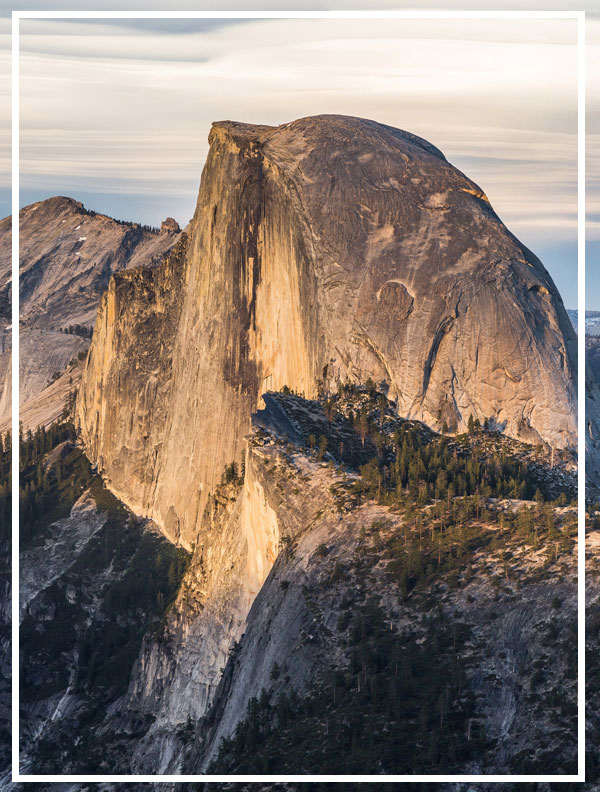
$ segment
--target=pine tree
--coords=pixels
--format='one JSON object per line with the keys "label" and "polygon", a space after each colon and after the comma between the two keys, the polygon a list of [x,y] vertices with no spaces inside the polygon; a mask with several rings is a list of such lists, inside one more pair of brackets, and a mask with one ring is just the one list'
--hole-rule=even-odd
{"label": "pine tree", "polygon": [[318,461],[323,461],[324,457],[327,450],[328,441],[326,436],[321,435],[319,441],[319,451],[317,457]]}
{"label": "pine tree", "polygon": [[368,433],[368,417],[366,409],[363,407],[360,412],[357,419],[357,429],[362,441],[362,445],[364,448],[366,437]]}
{"label": "pine tree", "polygon": [[169,585],[173,591],[175,589],[177,582],[177,575],[175,565],[173,561],[169,564],[168,575],[168,579]]}

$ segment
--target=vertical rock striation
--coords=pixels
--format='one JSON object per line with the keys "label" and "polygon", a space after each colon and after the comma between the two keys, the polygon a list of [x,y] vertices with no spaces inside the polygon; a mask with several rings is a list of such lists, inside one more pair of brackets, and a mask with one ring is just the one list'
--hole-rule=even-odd
{"label": "vertical rock striation", "polygon": [[[280,529],[285,537],[298,530],[298,525],[290,527],[289,515],[278,513],[280,500],[264,470],[265,456],[257,447],[250,447],[246,456],[246,471],[243,484],[238,481],[220,487],[206,509],[191,565],[160,637],[148,636],[134,669],[124,711],[128,714],[123,728],[130,728],[127,718],[152,715],[152,726],[136,748],[133,762],[137,772],[179,772],[182,748],[178,728],[190,718],[194,722],[206,712],[219,682],[234,642],[240,639],[248,612],[270,571],[279,551]],[[313,496],[314,510],[318,501]]]}
{"label": "vertical rock striation", "polygon": [[186,252],[151,276],[143,270],[115,277],[102,303],[75,413],[83,444],[116,493],[137,512],[153,517],[171,539],[191,548],[199,532],[202,514],[226,464],[240,458],[243,440],[262,393],[285,385],[309,396],[344,381],[385,380],[400,413],[434,426],[465,427],[469,415],[490,418],[510,436],[569,448],[576,442],[575,345],[573,329],[551,278],[538,259],[504,227],[481,189],[448,163],[435,147],[411,134],[367,120],[338,116],[318,116],[275,127],[223,122],[214,125]]}

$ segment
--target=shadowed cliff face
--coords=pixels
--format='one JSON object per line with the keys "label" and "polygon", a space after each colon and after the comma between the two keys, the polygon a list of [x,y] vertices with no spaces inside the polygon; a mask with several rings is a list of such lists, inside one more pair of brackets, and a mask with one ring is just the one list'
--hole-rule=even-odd
{"label": "shadowed cliff face", "polygon": [[[120,497],[139,513],[154,517],[171,539],[192,547],[207,500],[225,465],[240,457],[251,414],[263,392],[287,386],[312,397],[321,382],[329,389],[344,381],[385,380],[401,414],[435,426],[465,427],[469,415],[491,418],[512,437],[564,447],[575,444],[575,335],[553,282],[539,260],[506,230],[479,187],[450,165],[436,148],[412,135],[368,120],[322,115],[274,128],[226,122],[214,124],[186,254],[175,268],[150,282],[141,269],[134,277],[144,282],[142,303],[134,292],[119,300],[119,281],[112,284],[101,306],[91,352],[79,394],[76,418],[85,447]],[[141,323],[152,327],[152,333],[140,332]],[[136,353],[122,354],[123,343]]]}
{"label": "shadowed cliff face", "polygon": [[[136,747],[132,759],[136,771],[179,772],[182,758],[179,729],[189,716],[194,722],[205,713],[210,704],[229,656],[233,642],[239,639],[243,631],[246,617],[278,554],[281,540],[294,534],[322,508],[321,490],[313,485],[288,494],[288,508],[280,509],[282,493],[274,493],[265,465],[272,460],[257,447],[247,449],[244,479],[221,486],[207,507],[191,564],[159,640],[149,636],[134,668],[124,711],[127,715],[118,730],[127,729],[127,717],[151,715],[154,719],[147,733]],[[283,477],[277,480],[284,485]]]}

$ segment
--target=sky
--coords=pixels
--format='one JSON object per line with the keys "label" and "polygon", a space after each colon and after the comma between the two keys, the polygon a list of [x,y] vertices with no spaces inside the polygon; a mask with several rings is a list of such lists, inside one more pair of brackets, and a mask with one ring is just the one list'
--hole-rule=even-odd
{"label": "sky", "polygon": [[[121,218],[157,225],[169,214],[185,225],[193,214],[211,121],[229,119],[274,125],[316,113],[340,113],[370,118],[411,131],[431,141],[459,168],[480,185],[505,224],[547,265],[568,307],[576,306],[577,217],[576,24],[573,20],[526,21],[354,20],[257,20],[231,21],[179,20],[61,21],[21,21],[21,206],[57,194],[73,196],[90,208]],[[600,280],[595,269],[600,245],[599,107],[592,80],[588,106],[588,308],[600,308]],[[570,2],[480,3],[460,3],[460,8],[585,8]],[[600,67],[600,16],[588,19],[588,73]],[[0,165],[0,215],[10,213],[10,168]],[[10,20],[0,18],[0,59],[10,72]],[[6,165],[11,141],[5,136],[0,152]],[[148,2],[128,2],[127,8],[161,8]],[[89,8],[120,8],[120,3],[89,3]],[[27,3],[27,8],[51,9],[50,3]],[[452,8],[457,4],[439,0],[430,6]],[[342,2],[341,8],[360,8],[364,3]],[[4,100],[11,85],[0,83],[0,94]],[[291,3],[290,8],[311,8],[308,4]],[[184,1],[177,8],[201,7]],[[285,2],[269,6],[282,11]],[[336,8],[332,3],[312,8]]]}

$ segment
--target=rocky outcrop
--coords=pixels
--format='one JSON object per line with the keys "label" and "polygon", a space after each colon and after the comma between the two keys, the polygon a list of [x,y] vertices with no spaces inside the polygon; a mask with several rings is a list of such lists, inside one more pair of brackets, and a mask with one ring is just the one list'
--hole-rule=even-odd
{"label": "rocky outcrop", "polygon": [[[93,325],[100,296],[106,289],[111,275],[119,270],[159,262],[166,249],[172,246],[174,240],[137,223],[122,222],[86,209],[82,203],[66,197],[58,196],[23,207],[20,213],[20,320],[29,327],[59,330],[71,324]],[[11,239],[11,216],[0,221],[0,288],[10,296]]]}
{"label": "rocky outcrop", "polygon": [[[100,298],[106,289],[113,273],[142,264],[151,265],[161,260],[163,255],[179,239],[179,225],[171,218],[161,232],[133,223],[121,222],[86,209],[81,202],[58,196],[26,206],[20,212],[20,309],[21,331],[20,370],[20,400],[22,409],[48,386],[53,376],[62,373],[71,359],[88,348],[89,337],[60,331],[79,324],[81,331],[92,327]],[[9,308],[12,290],[11,267],[12,217],[0,220],[0,360],[3,375],[0,381],[0,422],[10,421],[10,339]],[[54,411],[62,411],[63,403],[56,405]],[[45,398],[48,403],[54,394],[48,393]]]}
{"label": "rocky outcrop", "polygon": [[[478,704],[476,710],[490,741],[490,751],[460,772],[516,772],[516,756],[532,763],[547,750],[552,766],[564,773],[577,756],[574,720],[576,694],[575,675],[576,652],[566,650],[573,637],[573,621],[577,608],[575,548],[550,561],[548,550],[534,552],[520,542],[511,542],[509,575],[499,550],[490,549],[487,538],[497,533],[493,526],[479,526],[483,552],[475,552],[455,580],[438,571],[434,585],[423,600],[417,591],[404,599],[399,593],[398,577],[382,551],[387,537],[407,537],[407,518],[372,502],[340,515],[330,491],[341,486],[340,472],[284,451],[278,444],[268,444],[260,453],[270,481],[269,494],[278,501],[277,515],[288,512],[287,498],[298,478],[320,489],[319,510],[308,514],[303,526],[289,535],[291,541],[284,547],[248,615],[244,634],[230,657],[208,713],[199,721],[194,743],[190,746],[181,772],[215,772],[210,763],[218,756],[223,738],[232,738],[239,723],[247,716],[250,701],[266,697],[275,709],[280,696],[289,696],[292,690],[303,694],[317,678],[347,664],[350,643],[341,624],[350,622],[361,604],[360,586],[368,597],[378,598],[386,612],[390,631],[417,629],[417,640],[425,640],[425,624],[436,614],[453,625],[468,629],[470,635],[460,660]],[[596,558],[598,532],[590,535],[590,558]],[[575,521],[576,509],[563,509],[559,519]],[[314,502],[305,496],[304,505]],[[550,649],[561,644],[565,650]]]}
{"label": "rocky outcrop", "polygon": [[[255,414],[242,465],[229,465],[201,518],[192,561],[180,583],[175,601],[162,594],[172,575],[161,555],[182,552],[163,540],[159,557],[145,553],[122,560],[136,545],[127,532],[137,521],[112,498],[112,515],[103,516],[107,494],[90,473],[81,486],[94,492],[98,512],[86,493],[74,504],[69,517],[45,529],[43,544],[35,534],[24,555],[27,607],[24,653],[28,660],[27,769],[46,770],[65,765],[69,770],[172,773],[205,771],[218,754],[222,738],[233,736],[254,696],[275,704],[282,693],[306,695],[315,679],[344,668],[357,649],[353,619],[375,598],[384,617],[384,633],[402,636],[406,653],[444,632],[451,637],[448,651],[466,671],[474,736],[483,722],[495,753],[477,754],[478,766],[455,765],[462,772],[512,771],[548,754],[556,771],[571,766],[575,753],[573,612],[575,605],[574,507],[549,507],[559,523],[556,536],[547,527],[528,534],[527,523],[507,516],[524,506],[540,514],[541,505],[509,500],[456,498],[458,525],[445,522],[445,500],[417,506],[402,487],[395,500],[379,503],[364,489],[370,474],[356,471],[377,446],[387,467],[386,447],[400,436],[407,453],[412,443],[449,443],[449,458],[517,460],[532,492],[539,486],[549,498],[563,492],[563,503],[572,497],[576,473],[568,452],[551,454],[484,430],[457,439],[443,438],[418,423],[396,418],[392,404],[367,388],[348,388],[335,400],[336,414],[327,413],[328,403],[275,392],[264,395],[264,409]],[[365,443],[346,415],[358,413],[366,403],[380,436]],[[78,450],[62,443],[43,459],[41,472],[55,470],[58,459],[68,451],[79,467]],[[59,550],[45,577],[36,578],[40,550],[55,542]],[[145,271],[115,279],[125,289],[143,290]],[[328,449],[308,450],[310,436],[329,435]],[[119,640],[132,638],[128,652],[115,654],[115,630]],[[307,766],[304,755],[290,751],[294,772]],[[47,639],[50,656],[36,654],[42,628]],[[421,574],[402,576],[418,557]],[[334,461],[349,449],[353,467]],[[109,697],[103,685],[120,679]],[[156,601],[157,617],[142,613]],[[94,709],[93,720],[82,707],[87,700]],[[452,628],[461,642],[452,649]],[[453,728],[464,736],[468,722]],[[155,579],[162,568],[165,580],[158,586]],[[64,675],[66,656],[72,675]],[[96,630],[105,643],[99,651]],[[75,731],[83,742],[72,744]]]}
{"label": "rocky outcrop", "polygon": [[179,233],[181,230],[179,224],[171,217],[167,217],[161,224],[160,232],[175,233]]}
{"label": "rocky outcrop", "polygon": [[136,749],[134,763],[138,771],[153,768],[152,772],[178,772],[182,759],[182,747],[178,731],[190,718],[194,722],[206,712],[220,679],[232,646],[240,638],[250,606],[263,585],[279,551],[281,529],[287,536],[289,529],[272,506],[272,487],[266,483],[262,457],[255,449],[248,452],[243,485],[240,480],[221,487],[207,509],[190,568],[186,574],[176,603],[170,613],[160,640],[148,639],[133,672],[126,709],[137,718],[151,715],[155,721]]}
{"label": "rocky outcrop", "polygon": [[[154,510],[148,506],[160,500],[159,466],[165,461],[163,449],[169,440],[164,431],[173,419],[174,355],[182,292],[186,283],[182,264],[187,243],[185,236],[162,266],[150,269],[138,268],[116,274],[100,302],[93,343],[87,358],[77,401],[77,417],[88,456],[103,474],[110,488],[137,514],[146,516]],[[177,521],[173,504],[169,501],[163,510],[155,509],[165,533],[173,541],[178,539]],[[178,455],[172,475],[180,480],[180,486],[192,488],[194,484],[185,472],[186,460]],[[189,490],[191,508],[197,508],[198,500]],[[118,448],[111,443],[111,438],[120,438]]]}
{"label": "rocky outcrop", "polygon": [[[92,349],[79,393],[76,418],[83,444],[112,487],[133,509],[156,520],[171,539],[191,548],[198,534],[201,517],[225,465],[240,457],[243,440],[262,393],[287,386],[308,396],[347,381],[384,381],[400,415],[417,418],[434,427],[464,428],[469,415],[489,418],[509,436],[571,448],[576,439],[574,332],[552,280],[538,259],[515,239],[496,216],[482,190],[451,165],[434,146],[409,133],[366,120],[337,116],[318,116],[275,127],[223,122],[213,125],[196,211],[189,228],[188,252],[169,284],[168,266],[152,277],[136,272],[143,289],[125,288],[122,275],[114,279],[100,309]],[[139,333],[145,321],[153,332]]]}
{"label": "rocky outcrop", "polygon": [[[61,375],[55,378],[38,393],[21,405],[19,419],[24,432],[34,431],[39,427],[47,428],[58,420],[66,418],[73,406],[76,392],[80,382],[83,365],[82,361],[72,359]],[[0,434],[11,430],[11,418],[10,413],[0,422]]]}
{"label": "rocky outcrop", "polygon": [[[72,507],[69,516],[51,525],[48,531],[49,535],[43,543],[22,553],[20,561],[22,569],[19,585],[20,608],[21,620],[39,593],[62,575],[75,561],[94,535],[102,528],[106,521],[106,515],[98,512],[95,501],[87,489]],[[54,452],[55,459],[62,449],[60,445]]]}

